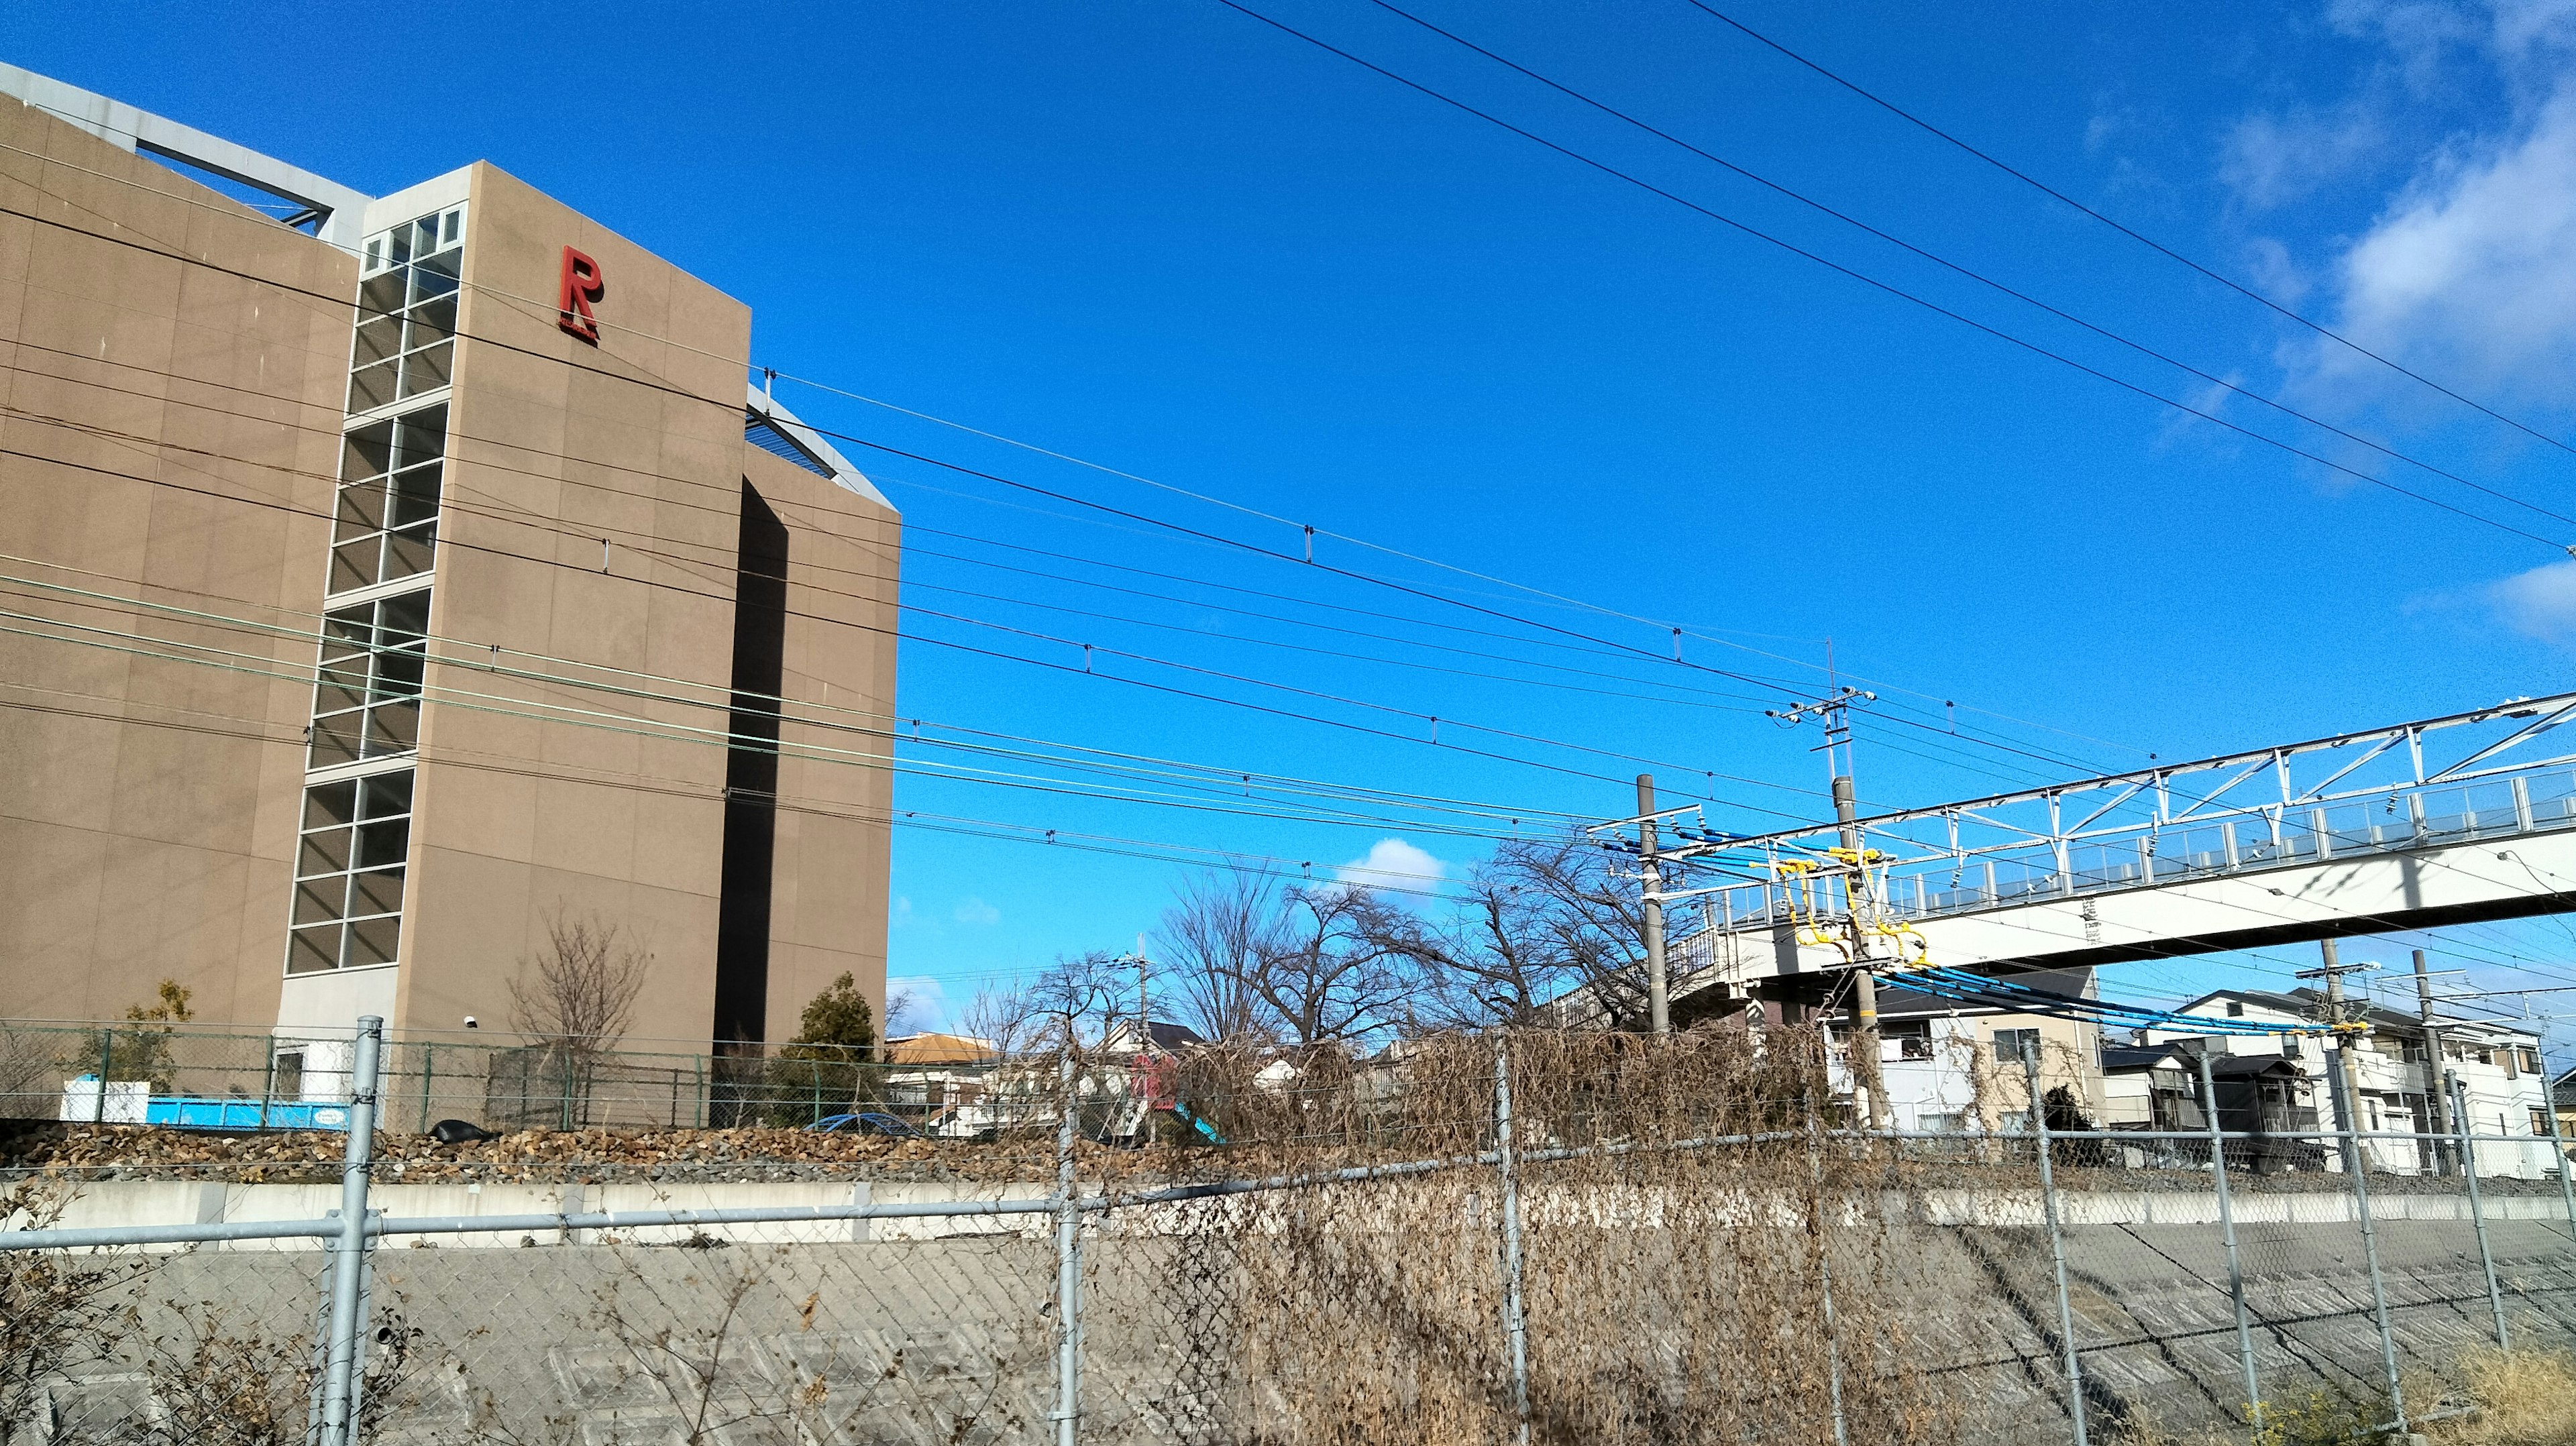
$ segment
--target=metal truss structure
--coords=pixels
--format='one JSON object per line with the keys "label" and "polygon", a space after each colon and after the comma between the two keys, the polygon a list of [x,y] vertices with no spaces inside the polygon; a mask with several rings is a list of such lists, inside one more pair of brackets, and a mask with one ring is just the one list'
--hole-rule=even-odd
{"label": "metal truss structure", "polygon": [[[1664,811],[1655,898],[1699,907],[1700,927],[1676,941],[1677,973],[1735,977],[1933,964],[2000,971],[2180,955],[2271,943],[2576,910],[2576,754],[2534,746],[2576,717],[2575,692],[2366,730],[1858,819],[1857,852],[1834,822],[1756,835],[1725,835],[1694,826],[1694,809]],[[1816,920],[1861,915],[1886,955],[1856,962],[1848,946],[1832,950]]]}

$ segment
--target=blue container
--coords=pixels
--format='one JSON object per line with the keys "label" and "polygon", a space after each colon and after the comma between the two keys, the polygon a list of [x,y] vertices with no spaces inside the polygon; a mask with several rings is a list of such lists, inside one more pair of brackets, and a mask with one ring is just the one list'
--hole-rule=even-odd
{"label": "blue container", "polygon": [[348,1105],[331,1102],[277,1101],[222,1097],[154,1096],[147,1103],[145,1123],[189,1129],[228,1130],[347,1130]]}

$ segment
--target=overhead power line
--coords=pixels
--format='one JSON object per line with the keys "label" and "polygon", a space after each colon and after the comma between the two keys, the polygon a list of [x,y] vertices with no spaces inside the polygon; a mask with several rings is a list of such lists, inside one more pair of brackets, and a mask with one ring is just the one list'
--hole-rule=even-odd
{"label": "overhead power line", "polygon": [[2391,459],[2555,521],[2576,525],[2576,519],[2471,479],[2313,415],[2070,312],[1983,273],[1953,261],[1735,163],[1704,148],[1505,57],[1384,0],[1370,0],[1376,6],[1597,111],[1710,162],[1735,175],[1942,268],[2182,372],[2206,384],[2244,398]]}
{"label": "overhead power line", "polygon": [[[822,428],[814,428],[822,435],[916,460],[1217,545],[1286,562],[1297,562],[1294,556],[1186,526],[1000,476]],[[1608,651],[1663,662],[1660,652],[1567,629],[1359,571],[1307,561],[1328,573],[1562,636],[1595,644]],[[353,305],[348,300],[120,236],[114,236],[14,208],[0,207],[0,214],[13,215],[76,235],[232,276],[272,289],[318,299],[337,310]],[[673,385],[643,369],[618,372],[558,354],[460,330],[458,337],[699,403],[738,411],[738,403],[704,396]],[[1777,681],[1676,659],[1674,664],[1799,696],[1800,689]]]}
{"label": "overhead power line", "polygon": [[1684,0],[1688,4],[1808,70],[2062,204],[2284,318],[2490,418],[2558,449],[2576,454],[2576,447],[2462,394],[2406,366],[2141,233],[1778,42],[1699,0]]}
{"label": "overhead power line", "polygon": [[2560,552],[2571,550],[2567,544],[2425,494],[2349,466],[2133,382],[1969,316],[1771,234],[1366,59],[1233,0],[1215,0],[1219,4],[1439,102],[1738,232],[1908,303],[2165,407],[2188,414],[2260,443],[2371,485]]}

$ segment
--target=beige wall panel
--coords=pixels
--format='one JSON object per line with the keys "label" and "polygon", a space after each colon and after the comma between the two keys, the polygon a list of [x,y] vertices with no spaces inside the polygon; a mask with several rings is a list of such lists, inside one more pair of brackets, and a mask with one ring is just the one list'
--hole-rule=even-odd
{"label": "beige wall panel", "polygon": [[[645,690],[720,700],[730,672],[733,520],[700,514],[674,530],[659,498],[722,496],[739,481],[740,403],[668,397],[665,386],[721,399],[728,377],[738,397],[749,322],[743,307],[495,169],[475,166],[469,216],[465,313],[451,419],[453,496],[439,568],[436,629],[446,656],[470,660],[490,642],[531,655],[502,663]],[[703,1040],[710,1026],[724,755],[720,747],[639,737],[627,727],[722,727],[722,711],[444,666],[440,684],[599,713],[605,726],[528,721],[433,704],[426,719],[401,1010],[424,1027],[451,1027],[464,1012],[504,1016],[508,981],[558,908],[616,919],[649,940],[656,968],[633,1034]],[[559,330],[553,300],[565,244],[595,257],[608,281],[596,349]],[[650,552],[704,556],[709,537],[720,541],[722,567],[679,573]],[[530,777],[441,764],[449,758],[541,775]],[[667,579],[704,597],[645,586]],[[669,683],[593,670],[664,675]]]}
{"label": "beige wall panel", "polygon": [[[31,221],[0,226],[0,283],[5,283],[9,405],[130,437],[85,436],[18,416],[6,420],[8,446],[80,466],[0,458],[0,546],[58,568],[12,563],[9,569],[95,590],[267,621],[270,607],[316,608],[328,522],[183,491],[262,497],[326,513],[330,470],[347,332],[345,308],[288,289],[353,294],[355,262],[157,166],[12,102],[0,106],[0,203],[266,279],[261,282]],[[281,965],[308,684],[18,638],[0,651],[0,703],[76,708],[107,719],[65,719],[18,706],[0,708],[0,986],[12,1013],[106,1016],[149,998],[162,977],[189,983],[204,1018],[261,1025],[273,1017]],[[311,646],[191,623],[139,608],[75,607],[57,594],[24,610],[160,639],[201,641],[309,667]],[[239,421],[230,411],[282,418],[303,428]]]}
{"label": "beige wall panel", "polygon": [[614,921],[635,945],[652,953],[652,984],[638,1001],[629,1039],[703,1039],[707,1031],[716,917],[713,894],[698,895],[439,849],[415,850],[415,867],[427,886],[444,894],[481,899],[482,907],[433,909],[417,917],[403,972],[400,1012],[416,1028],[453,1029],[470,1012],[491,1028],[506,1027],[511,1016],[509,982],[544,945],[547,918],[556,911]]}

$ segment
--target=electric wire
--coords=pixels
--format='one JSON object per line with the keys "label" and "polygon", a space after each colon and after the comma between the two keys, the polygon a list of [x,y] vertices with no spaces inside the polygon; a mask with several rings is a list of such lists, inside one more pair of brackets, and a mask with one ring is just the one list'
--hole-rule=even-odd
{"label": "electric wire", "polygon": [[1880,292],[1942,316],[1995,339],[2060,364],[2159,405],[2192,415],[2229,431],[2368,484],[2562,553],[2568,544],[2424,494],[2158,392],[1951,309],[1763,231],[1474,106],[1279,21],[1236,0],[1215,2],[1426,96],[1759,241],[1833,271]]}
{"label": "electric wire", "polygon": [[[1293,557],[1248,543],[949,462],[818,427],[817,433],[968,475],[1279,561],[1296,561]],[[1566,629],[1383,578],[1310,560],[1306,565],[1361,582],[1602,645],[1616,651],[1662,661],[1652,650]],[[310,296],[339,308],[351,302],[190,256],[7,207],[0,207],[0,214],[15,215],[77,235],[239,277],[270,288]],[[734,409],[734,404],[700,396],[649,374],[630,377],[555,354],[460,330],[453,332],[459,338],[523,354],[702,403]],[[1692,669],[1796,693],[1778,682],[1690,662]]]}
{"label": "electric wire", "polygon": [[1379,8],[1636,129],[1708,161],[1730,173],[1951,272],[2187,374],[2200,381],[2330,433],[2339,438],[2483,494],[2562,523],[2576,525],[2576,518],[2493,488],[2315,416],[2072,313],[1904,239],[1755,172],[1499,54],[1384,0],[1369,0]]}
{"label": "electric wire", "polygon": [[2169,259],[2287,319],[2501,423],[2559,449],[2576,453],[2576,447],[2501,413],[2368,348],[2249,287],[2158,242],[1884,98],[1706,4],[1703,0],[1684,0],[1688,4],[1790,60],[1994,168]]}

